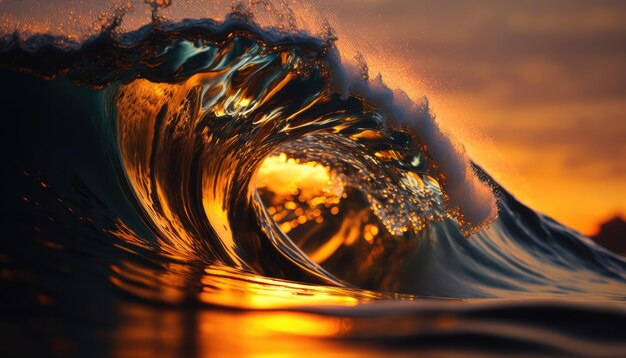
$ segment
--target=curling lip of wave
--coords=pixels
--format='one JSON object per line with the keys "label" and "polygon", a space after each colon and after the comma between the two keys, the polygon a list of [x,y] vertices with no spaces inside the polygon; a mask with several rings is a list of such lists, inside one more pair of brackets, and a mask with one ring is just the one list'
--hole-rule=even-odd
{"label": "curling lip of wave", "polygon": [[[367,98],[352,95],[342,98],[326,88],[328,74],[319,55],[303,52],[300,46],[269,46],[248,34],[238,33],[219,43],[175,39],[165,48],[148,68],[174,68],[194,74],[171,83],[158,83],[139,79],[113,86],[114,98],[110,112],[115,118],[123,167],[134,193],[164,244],[172,253],[201,254],[206,259],[272,276],[312,275],[323,282],[343,285],[309,259],[276,226],[259,201],[253,185],[255,174],[264,159],[275,151],[290,148],[305,155],[305,159],[317,161],[341,173],[347,182],[367,195],[370,208],[393,235],[421,231],[429,221],[444,220],[443,198],[438,187],[428,188],[427,168],[411,131],[382,128],[384,113],[367,103]],[[385,278],[394,276],[389,264],[375,265],[386,268]],[[371,277],[361,275],[352,283],[370,281]],[[298,140],[314,137],[319,145]],[[361,265],[368,261],[354,258],[355,264]],[[160,62],[162,56],[175,64]],[[351,221],[350,214],[343,214],[342,218]],[[328,153],[336,153],[334,160],[328,157]]]}
{"label": "curling lip of wave", "polygon": [[[135,56],[134,63],[126,64],[123,69],[107,68],[102,77],[92,75],[103,74],[103,68],[89,68],[94,65],[87,63],[81,74],[80,56],[84,53],[99,52],[97,56],[107,57],[106,52],[114,49],[118,52],[131,52],[143,44],[178,37],[201,39],[209,33],[211,42],[222,42],[234,34],[250,35],[269,47],[296,46],[307,56],[320,59],[329,71],[331,79],[330,88],[345,97],[349,94],[362,97],[385,113],[384,126],[391,128],[409,128],[417,134],[433,165],[445,195],[447,211],[458,220],[462,230],[469,236],[497,219],[497,203],[492,188],[478,177],[463,147],[450,136],[439,128],[424,97],[416,104],[401,90],[391,90],[382,81],[380,76],[373,80],[363,76],[363,70],[351,62],[343,62],[331,39],[316,38],[305,33],[291,33],[276,29],[262,29],[244,14],[230,13],[226,20],[220,22],[209,19],[197,20],[185,20],[179,23],[163,23],[157,28],[151,24],[129,33],[113,36],[112,32],[119,23],[120,19],[115,19],[101,33],[78,44],[60,36],[34,35],[24,41],[15,33],[10,36],[4,36],[0,44],[0,53],[9,53],[23,69],[31,70],[36,67],[44,77],[52,78],[61,73],[79,83],[100,87],[106,86],[110,82],[140,77],[156,81],[178,81],[193,73],[172,66],[172,73],[154,71],[143,66],[142,56]],[[37,65],[39,53],[47,57],[45,66]],[[97,60],[99,66],[105,65],[107,61],[102,59]]]}

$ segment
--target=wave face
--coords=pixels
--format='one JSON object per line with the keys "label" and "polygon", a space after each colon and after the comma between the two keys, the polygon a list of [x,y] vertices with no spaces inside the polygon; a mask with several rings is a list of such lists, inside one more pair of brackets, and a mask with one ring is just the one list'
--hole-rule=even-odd
{"label": "wave face", "polygon": [[[3,147],[6,157],[3,196],[3,226],[9,236],[0,243],[3,291],[15,293],[3,300],[3,306],[16,312],[32,312],[35,307],[53,307],[53,321],[28,313],[32,320],[50,329],[69,313],[92,317],[105,326],[117,325],[116,316],[130,330],[133,317],[159,313],[163,306],[197,310],[198,315],[214,307],[248,310],[290,310],[289,323],[310,329],[277,331],[297,337],[342,337],[353,344],[344,349],[357,351],[362,340],[374,345],[373,352],[399,342],[407,349],[477,350],[488,354],[515,347],[526,352],[621,355],[626,351],[623,333],[611,329],[625,322],[626,263],[576,232],[520,204],[476,165],[472,164],[452,138],[440,132],[425,100],[418,104],[367,76],[366,68],[343,63],[331,40],[261,28],[236,12],[223,21],[203,20],[187,21],[158,28],[148,25],[116,42],[107,31],[86,41],[79,47],[64,48],[45,36],[33,37],[27,44],[8,37],[0,54],[2,68]],[[82,320],[70,321],[66,340],[78,339],[74,354],[89,346],[109,347],[112,341],[91,341],[80,334]],[[9,322],[25,330],[30,326],[14,314]],[[275,316],[236,322],[254,326]],[[181,323],[176,334],[187,335],[190,326]],[[88,302],[90,307],[75,308],[77,302]],[[314,348],[323,351],[323,344],[315,340]],[[23,340],[19,330],[10,337]]]}

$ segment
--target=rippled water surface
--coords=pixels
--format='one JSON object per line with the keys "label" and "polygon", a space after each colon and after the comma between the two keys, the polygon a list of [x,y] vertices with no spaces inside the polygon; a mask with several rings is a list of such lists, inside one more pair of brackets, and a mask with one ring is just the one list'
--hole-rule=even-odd
{"label": "rippled water surface", "polygon": [[0,53],[3,170],[2,201],[3,238],[0,242],[2,351],[11,356],[25,354],[84,355],[221,355],[240,354],[401,355],[417,351],[499,355],[505,352],[620,356],[626,354],[625,333],[626,263],[576,232],[521,204],[468,159],[454,138],[440,131],[425,99],[415,103],[402,93],[368,77],[366,65],[342,61],[331,36],[317,38],[304,32],[262,28],[239,8],[223,20],[194,20],[147,26],[118,38],[105,31],[72,47],[52,36],[5,36]]}

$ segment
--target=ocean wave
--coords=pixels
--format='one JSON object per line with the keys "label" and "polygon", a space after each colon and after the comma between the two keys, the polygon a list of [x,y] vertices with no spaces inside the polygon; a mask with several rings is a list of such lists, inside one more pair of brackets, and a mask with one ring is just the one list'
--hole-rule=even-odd
{"label": "ocean wave", "polygon": [[[436,309],[466,318],[484,311],[473,306],[455,311],[446,299],[581,299],[612,303],[619,317],[626,290],[626,262],[574,231],[522,205],[470,160],[453,135],[440,129],[425,97],[415,102],[401,91],[388,88],[380,77],[370,79],[365,63],[343,61],[332,36],[322,38],[292,29],[262,27],[242,8],[220,21],[208,19],[165,22],[153,12],[153,23],[122,35],[113,32],[122,17],[118,14],[100,32],[79,43],[42,33],[23,39],[16,33],[4,36],[0,59],[4,81],[2,95],[15,130],[30,134],[5,140],[8,147],[23,148],[6,167],[12,168],[7,187],[19,188],[20,202],[5,225],[22,237],[41,237],[28,244],[72,256],[72,272],[82,266],[80,256],[95,257],[90,267],[124,293],[147,302],[172,305],[203,304],[241,309],[296,309],[325,314],[334,307],[346,308],[347,315],[389,314],[415,313],[417,301],[437,298]],[[35,266],[55,267],[62,259],[54,255],[34,265],[18,239],[2,243],[7,263],[23,260],[26,274],[45,277]],[[545,310],[542,305],[518,307],[516,302],[485,303],[487,315],[498,315],[503,304],[511,323],[518,328],[520,312]],[[371,325],[371,334],[383,341],[391,339]],[[415,337],[414,331],[391,334],[392,338]],[[522,335],[517,338],[541,345],[546,342]],[[590,309],[575,303],[578,313]],[[492,327],[483,334],[496,335]]]}

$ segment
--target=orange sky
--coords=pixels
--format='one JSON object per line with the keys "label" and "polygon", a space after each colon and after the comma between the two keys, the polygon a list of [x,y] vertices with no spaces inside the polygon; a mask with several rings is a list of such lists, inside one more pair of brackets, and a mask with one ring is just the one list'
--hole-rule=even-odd
{"label": "orange sky", "polygon": [[595,233],[597,223],[617,213],[626,212],[626,1],[576,1],[572,0],[516,2],[463,0],[458,1],[368,0],[346,0],[338,2],[328,0],[323,3],[340,37],[339,44],[349,50],[357,48],[364,53],[373,71],[380,71],[391,85],[405,88],[413,97],[427,94],[440,121],[465,144],[472,157],[510,191],[525,203],[587,234]]}

